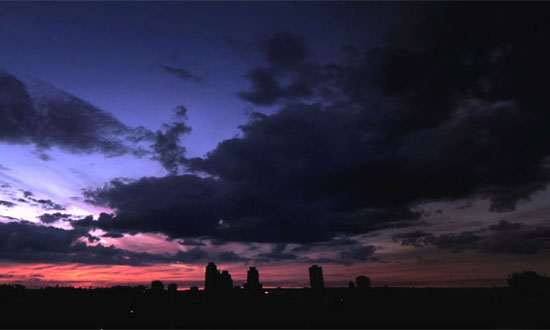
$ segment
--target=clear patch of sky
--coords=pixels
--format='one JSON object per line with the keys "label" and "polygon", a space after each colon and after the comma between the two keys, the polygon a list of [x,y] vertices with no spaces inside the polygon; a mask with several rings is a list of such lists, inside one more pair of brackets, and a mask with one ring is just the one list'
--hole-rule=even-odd
{"label": "clear patch of sky", "polygon": [[[195,131],[186,140],[190,155],[202,155],[213,148],[220,141],[238,134],[237,126],[246,120],[246,105],[235,94],[248,86],[244,76],[247,68],[257,65],[259,58],[256,52],[257,42],[279,31],[290,31],[305,37],[312,54],[323,61],[332,61],[338,58],[341,46],[352,44],[363,46],[380,34],[386,24],[381,24],[391,12],[391,6],[378,4],[344,3],[299,3],[269,2],[255,3],[179,2],[145,3],[81,2],[75,3],[56,2],[52,3],[2,3],[0,13],[0,44],[3,50],[0,56],[0,67],[17,74],[39,78],[109,111],[128,125],[144,125],[152,129],[171,119],[171,109],[182,104],[189,108],[189,120]],[[203,82],[183,81],[161,69],[160,64],[182,67],[203,78]]]}

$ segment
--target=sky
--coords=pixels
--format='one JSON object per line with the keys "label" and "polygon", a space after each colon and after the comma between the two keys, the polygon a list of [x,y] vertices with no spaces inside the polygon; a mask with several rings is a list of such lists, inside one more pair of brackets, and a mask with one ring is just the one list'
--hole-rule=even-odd
{"label": "sky", "polygon": [[452,3],[336,2],[0,2],[0,277],[0,282],[39,287],[58,284],[88,287],[147,284],[154,280],[178,283],[181,288],[203,285],[205,265],[211,261],[230,271],[237,286],[245,282],[248,267],[257,266],[263,286],[308,287],[308,266],[321,265],[328,286],[345,286],[358,275],[369,275],[374,285],[455,287],[505,285],[508,274],[518,271],[550,272],[550,146],[550,108],[545,88],[549,72],[549,9],[543,4],[512,5]]}

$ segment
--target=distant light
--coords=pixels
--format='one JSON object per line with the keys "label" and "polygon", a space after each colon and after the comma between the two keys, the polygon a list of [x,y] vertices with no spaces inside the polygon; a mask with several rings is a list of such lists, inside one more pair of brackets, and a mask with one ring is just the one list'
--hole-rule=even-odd
{"label": "distant light", "polygon": [[224,229],[230,227],[229,223],[223,219],[219,219],[218,222],[219,227],[224,228]]}
{"label": "distant light", "polygon": [[269,292],[268,291],[264,291],[264,294],[269,294]]}
{"label": "distant light", "polygon": [[134,310],[132,309],[131,308],[130,313],[134,313]]}

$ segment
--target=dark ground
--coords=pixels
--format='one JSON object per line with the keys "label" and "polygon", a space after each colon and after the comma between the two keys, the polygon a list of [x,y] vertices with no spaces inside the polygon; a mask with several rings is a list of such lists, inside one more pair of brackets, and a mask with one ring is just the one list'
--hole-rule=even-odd
{"label": "dark ground", "polygon": [[0,290],[0,327],[5,328],[243,328],[550,328],[550,290],[546,288],[472,288],[450,289],[434,288],[416,289],[412,288],[328,289],[318,292],[308,289],[282,289],[264,290],[253,295],[238,289],[222,295],[206,294],[202,291],[155,292],[142,287],[118,287],[107,289],[48,288],[37,290],[26,290],[22,287],[2,286]]}

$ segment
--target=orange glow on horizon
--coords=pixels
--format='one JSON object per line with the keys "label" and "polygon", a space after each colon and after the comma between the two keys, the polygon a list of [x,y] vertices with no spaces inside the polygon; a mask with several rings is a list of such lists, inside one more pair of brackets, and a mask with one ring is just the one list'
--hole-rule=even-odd
{"label": "orange glow on horizon", "polygon": [[[165,284],[176,283],[181,290],[195,285],[202,289],[206,263],[202,265],[180,264],[159,264],[146,266],[67,264],[24,263],[0,262],[1,272],[0,283],[16,283],[35,288],[58,285],[80,287],[108,287],[118,285],[142,285],[149,286],[152,280],[162,280]],[[326,285],[342,287],[359,275],[370,276],[374,286],[387,286],[445,287],[506,285],[506,277],[513,272],[523,270],[526,262],[510,263],[502,263],[497,260],[489,263],[464,264],[459,262],[450,264],[388,263],[368,263],[351,266],[333,265],[322,265]],[[308,264],[295,262],[283,264],[218,264],[219,269],[230,271],[235,285],[242,285],[246,280],[246,273],[249,266],[256,266],[260,272],[260,280],[266,288],[284,287],[288,288],[309,287]],[[548,266],[541,265],[536,271],[544,273],[549,271]],[[477,274],[476,278],[471,276]],[[469,271],[465,272],[466,267]]]}

